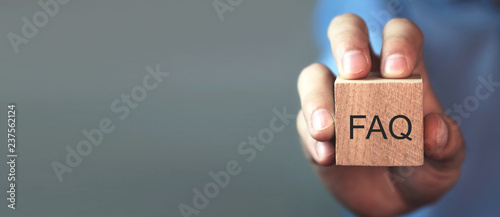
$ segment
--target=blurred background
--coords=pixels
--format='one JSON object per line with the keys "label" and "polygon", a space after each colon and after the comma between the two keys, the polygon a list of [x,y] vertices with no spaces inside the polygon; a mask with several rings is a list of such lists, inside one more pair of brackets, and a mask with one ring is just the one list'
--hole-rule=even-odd
{"label": "blurred background", "polygon": [[[38,1],[1,0],[0,5],[0,114],[0,132],[6,132],[7,104],[16,103],[17,137],[16,211],[0,205],[0,216],[56,217],[61,216],[182,216],[179,206],[186,205],[197,210],[199,216],[335,216],[339,214],[337,203],[325,190],[307,162],[299,144],[294,118],[280,131],[269,134],[270,121],[277,118],[276,111],[294,114],[300,109],[296,89],[296,78],[302,68],[318,59],[318,50],[314,42],[313,25],[314,1],[285,0],[275,1],[197,1],[193,0],[173,1],[150,0],[140,1],[59,1],[56,6],[40,6]],[[239,162],[240,174],[231,177],[229,184],[199,210],[193,202],[195,191],[214,181],[208,172],[225,170],[227,162]],[[73,167],[66,163],[68,150],[77,150],[79,142],[88,138],[81,132],[98,128],[101,120],[112,120],[114,131],[104,135],[100,146],[95,146]],[[139,94],[146,75],[152,75],[148,68],[170,74],[144,96]],[[0,168],[2,197],[6,199],[8,164]],[[246,144],[239,152],[239,144],[259,135],[268,143],[256,147]],[[122,102],[122,95],[132,95],[141,100],[132,107]],[[71,170],[58,179],[54,167],[58,163]],[[5,143],[1,142],[0,162],[7,162]],[[116,111],[126,105],[129,111]],[[7,139],[6,133],[2,133],[2,141]],[[45,12],[45,7],[54,13]]]}

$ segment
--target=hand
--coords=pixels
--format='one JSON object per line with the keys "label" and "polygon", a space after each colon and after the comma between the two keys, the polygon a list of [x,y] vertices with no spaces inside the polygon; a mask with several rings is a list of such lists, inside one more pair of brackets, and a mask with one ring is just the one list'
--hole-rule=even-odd
{"label": "hand", "polygon": [[371,71],[379,71],[384,78],[404,78],[415,72],[422,74],[424,91],[424,165],[419,167],[348,167],[335,165],[335,135],[333,86],[335,77],[326,66],[316,63],[304,68],[298,79],[298,88],[302,108],[297,117],[297,128],[307,155],[325,185],[336,198],[354,213],[363,216],[390,216],[403,214],[436,201],[454,186],[460,176],[461,166],[465,156],[465,146],[460,129],[456,122],[445,115],[430,85],[422,56],[423,36],[418,27],[412,22],[406,19],[392,19],[386,25],[383,31],[383,44],[380,58],[371,51],[366,23],[359,17],[352,14],[344,14],[333,19],[329,27],[328,36],[331,42],[332,52],[341,77],[345,79],[362,79]]}

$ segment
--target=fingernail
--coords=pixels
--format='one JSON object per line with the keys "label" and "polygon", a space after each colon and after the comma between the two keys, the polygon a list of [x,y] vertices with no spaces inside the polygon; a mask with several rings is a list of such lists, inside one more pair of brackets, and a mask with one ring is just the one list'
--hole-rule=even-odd
{"label": "fingernail", "polygon": [[440,149],[444,147],[446,145],[448,136],[448,130],[447,125],[443,119],[441,118],[439,118],[438,124],[439,124],[437,132],[437,141],[436,148]]}
{"label": "fingernail", "polygon": [[366,58],[364,56],[361,51],[357,50],[352,50],[354,51],[349,51],[343,54],[343,68],[345,73],[350,74],[355,74],[360,72],[366,68],[367,64]]}
{"label": "fingernail", "polygon": [[313,129],[318,130],[322,130],[326,128],[332,124],[333,122],[333,117],[331,113],[328,110],[324,109],[319,109],[315,111],[314,111],[311,118],[312,124]]}
{"label": "fingernail", "polygon": [[403,73],[406,70],[407,66],[407,62],[405,56],[401,54],[393,54],[386,58],[386,60],[384,70],[386,74],[394,75],[398,75]]}
{"label": "fingernail", "polygon": [[323,142],[317,142],[315,146],[316,151],[318,159],[319,160],[321,160],[327,157],[328,155],[326,145],[328,145]]}

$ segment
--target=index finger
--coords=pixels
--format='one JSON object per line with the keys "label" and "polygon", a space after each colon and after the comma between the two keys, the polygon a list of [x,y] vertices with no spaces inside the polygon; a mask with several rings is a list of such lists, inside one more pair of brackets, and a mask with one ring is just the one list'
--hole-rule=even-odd
{"label": "index finger", "polygon": [[328,29],[328,37],[330,41],[333,56],[337,64],[340,76],[345,79],[360,79],[367,76],[371,69],[370,46],[368,33],[368,29],[364,21],[359,17],[353,14],[343,14],[334,18],[331,22]]}

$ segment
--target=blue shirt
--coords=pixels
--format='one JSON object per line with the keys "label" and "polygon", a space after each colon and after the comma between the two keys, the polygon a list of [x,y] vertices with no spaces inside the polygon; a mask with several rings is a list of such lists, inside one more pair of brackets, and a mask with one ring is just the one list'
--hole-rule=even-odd
{"label": "blue shirt", "polygon": [[327,28],[332,18],[343,13],[355,13],[364,19],[369,29],[372,46],[376,53],[380,53],[382,42],[382,30],[385,24],[390,18],[399,17],[409,18],[421,28],[425,37],[424,48],[424,58],[432,86],[446,113],[460,124],[465,139],[467,152],[460,179],[456,186],[437,203],[421,208],[407,216],[498,216],[500,212],[500,20],[500,6],[491,0],[433,0],[410,0],[366,1],[354,0],[344,1],[318,0],[314,21],[316,37],[320,51],[319,62],[329,66],[337,76],[338,72],[331,53],[330,44],[327,38]]}

